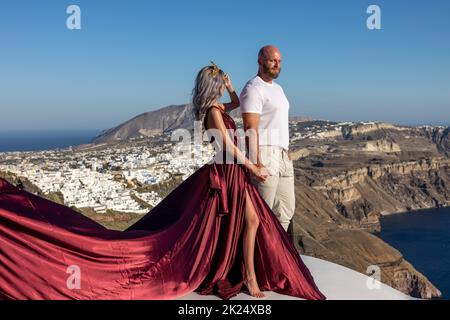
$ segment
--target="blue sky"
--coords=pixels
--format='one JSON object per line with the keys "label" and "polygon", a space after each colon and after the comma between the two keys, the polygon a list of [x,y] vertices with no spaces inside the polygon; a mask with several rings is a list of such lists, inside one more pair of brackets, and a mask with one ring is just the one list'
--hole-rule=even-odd
{"label": "blue sky", "polygon": [[[123,122],[139,114],[168,105],[188,103],[196,72],[212,59],[231,75],[236,89],[240,91],[247,80],[255,75],[257,69],[256,56],[260,47],[266,44],[277,44],[283,55],[283,69],[278,82],[283,86],[291,104],[291,115],[304,115],[319,119],[360,121],[372,120],[406,124],[450,124],[450,0],[400,0],[378,1],[350,0],[282,1],[160,1],[88,0],[84,1],[46,0],[0,0],[0,126],[1,130],[70,129],[105,129]],[[366,26],[367,8],[372,3],[381,7],[382,30],[368,30]],[[66,9],[71,3],[81,7],[81,30],[67,30],[66,25]]]}

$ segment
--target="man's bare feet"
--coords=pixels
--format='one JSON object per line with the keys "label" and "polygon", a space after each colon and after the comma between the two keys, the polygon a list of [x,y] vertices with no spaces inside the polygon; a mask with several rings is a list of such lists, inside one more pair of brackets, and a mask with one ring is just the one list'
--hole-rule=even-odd
{"label": "man's bare feet", "polygon": [[264,293],[260,291],[257,281],[255,276],[252,276],[245,279],[244,278],[244,283],[249,291],[251,296],[258,298],[261,298],[265,297]]}

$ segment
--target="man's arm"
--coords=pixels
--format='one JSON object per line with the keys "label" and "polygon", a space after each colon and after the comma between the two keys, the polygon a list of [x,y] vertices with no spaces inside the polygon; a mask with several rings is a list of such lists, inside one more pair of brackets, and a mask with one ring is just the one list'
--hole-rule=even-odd
{"label": "man's arm", "polygon": [[249,149],[249,153],[248,157],[250,161],[258,166],[262,165],[261,164],[259,152],[259,132],[258,132],[260,120],[260,114],[256,113],[244,113],[242,114],[244,125],[244,129],[246,133],[248,141],[247,144]]}
{"label": "man's arm", "polygon": [[246,133],[247,143],[249,150],[248,159],[254,163],[258,166],[263,166],[260,159],[259,148],[259,133],[260,119],[263,107],[263,98],[258,90],[259,89],[252,85],[246,85],[243,90],[240,97],[241,108],[244,125],[244,129]]}

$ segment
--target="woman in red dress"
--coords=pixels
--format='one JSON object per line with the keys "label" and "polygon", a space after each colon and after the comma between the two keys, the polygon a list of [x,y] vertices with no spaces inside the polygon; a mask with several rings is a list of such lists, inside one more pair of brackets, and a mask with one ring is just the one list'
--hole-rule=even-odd
{"label": "woman in red dress", "polygon": [[[235,161],[223,163],[215,161],[205,164],[184,181],[156,206],[136,223],[124,231],[110,230],[68,207],[47,200],[13,186],[4,179],[0,179],[0,299],[174,299],[193,292],[206,295],[213,294],[223,299],[228,299],[247,289],[252,296],[263,297],[262,290],[308,299],[325,299],[287,234],[249,179],[251,173],[259,179],[265,179],[264,170],[253,165],[236,146],[236,138],[230,138],[226,131],[237,127],[227,111],[238,106],[237,96],[233,92],[230,80],[216,65],[203,68],[198,75],[194,92],[194,105],[198,118],[204,118],[204,127],[221,133],[215,143],[223,146],[222,154],[231,153]],[[222,105],[218,102],[226,87],[230,90],[232,103]]]}

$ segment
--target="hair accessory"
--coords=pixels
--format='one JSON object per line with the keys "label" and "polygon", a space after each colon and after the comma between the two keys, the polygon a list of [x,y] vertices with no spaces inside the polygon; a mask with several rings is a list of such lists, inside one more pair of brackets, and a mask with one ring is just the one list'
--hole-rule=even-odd
{"label": "hair accessory", "polygon": [[214,62],[210,60],[210,61],[212,65],[211,76],[213,77],[217,76],[218,72],[219,74],[220,69]]}

